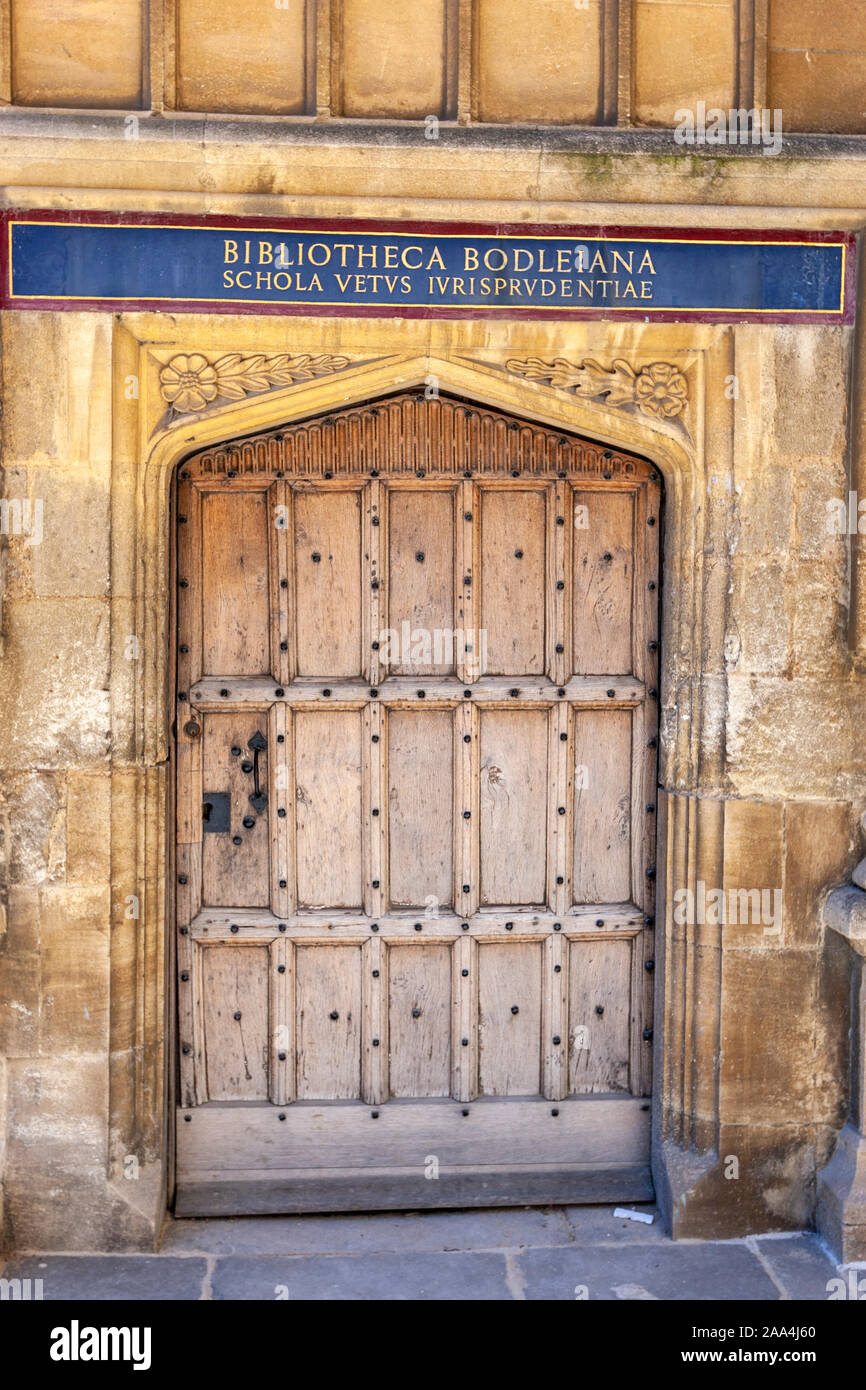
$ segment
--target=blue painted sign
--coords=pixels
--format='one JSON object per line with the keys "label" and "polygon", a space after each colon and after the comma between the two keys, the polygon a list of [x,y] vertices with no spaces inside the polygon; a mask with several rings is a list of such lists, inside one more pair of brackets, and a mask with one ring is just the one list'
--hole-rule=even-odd
{"label": "blue painted sign", "polygon": [[299,222],[257,223],[235,219],[113,218],[95,214],[8,213],[3,301],[7,307],[98,308],[154,308],[263,313],[366,313],[428,316],[609,317],[849,321],[853,300],[853,240],[845,234],[699,233],[540,227],[493,228],[456,225]]}

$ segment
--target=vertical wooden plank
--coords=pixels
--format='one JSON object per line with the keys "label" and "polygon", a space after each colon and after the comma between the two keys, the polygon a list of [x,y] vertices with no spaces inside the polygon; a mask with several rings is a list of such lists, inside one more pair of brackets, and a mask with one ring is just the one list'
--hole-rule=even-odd
{"label": "vertical wooden plank", "polygon": [[455,867],[454,902],[465,919],[478,910],[481,887],[480,862],[479,713],[478,709],[471,701],[465,700],[455,711],[454,764],[454,863]]}
{"label": "vertical wooden plank", "polygon": [[635,672],[645,683],[644,703],[633,715],[633,799],[632,803],[633,845],[632,879],[634,900],[643,907],[646,925],[634,944],[632,963],[632,1044],[631,1085],[636,1094],[649,1095],[652,1089],[653,1049],[643,1037],[644,1030],[652,1027],[654,974],[645,965],[654,955],[657,883],[655,872],[657,862],[658,802],[658,757],[660,694],[659,562],[661,543],[661,482],[655,478],[642,486],[636,500]]}
{"label": "vertical wooden plank", "polygon": [[[454,589],[455,624],[464,634],[463,653],[458,653],[457,670],[459,680],[464,684],[473,684],[486,669],[486,636],[478,631],[479,595],[478,590],[480,529],[478,514],[479,491],[473,483],[466,481],[461,484],[455,500]],[[471,645],[471,651],[466,650],[466,644]]]}
{"label": "vertical wooden plank", "polygon": [[295,586],[298,676],[330,678],[357,676],[370,667],[361,652],[361,527],[360,494],[356,491],[325,489],[316,492],[297,490],[294,501],[295,543]]}
{"label": "vertical wooden plank", "polygon": [[271,838],[270,861],[270,900],[272,913],[280,918],[286,918],[292,911],[290,865],[292,861],[291,838],[293,834],[294,820],[291,810],[293,802],[289,762],[290,739],[287,733],[290,723],[290,712],[285,704],[278,702],[270,707],[268,714],[269,821]]}
{"label": "vertical wooden plank", "polygon": [[177,739],[175,745],[177,771],[176,822],[176,839],[178,846],[200,843],[202,836],[202,751],[204,720],[198,711],[187,705],[179,706],[180,713]]}
{"label": "vertical wooden plank", "polygon": [[570,576],[572,519],[571,512],[571,489],[561,480],[547,490],[547,572],[549,579],[546,588],[546,670],[551,681],[558,686],[562,686],[570,674],[571,624],[568,620],[568,596],[571,590]]}
{"label": "vertical wooden plank", "polygon": [[483,492],[481,503],[481,590],[480,605],[481,623],[486,631],[488,668],[492,675],[540,675],[545,669],[545,630],[546,506],[544,494],[540,490],[486,488]]}
{"label": "vertical wooden plank", "polygon": [[363,754],[362,761],[363,783],[362,793],[363,815],[363,896],[365,913],[373,917],[383,915],[388,901],[389,869],[388,843],[387,752],[384,711],[378,700],[373,700],[364,707],[362,725]]}
{"label": "vertical wooden plank", "polygon": [[361,1023],[362,1019],[361,946],[304,945],[296,947],[297,1051],[297,1099],[340,1100],[360,1098]]}
{"label": "vertical wooden plank", "polygon": [[567,1093],[568,1063],[568,959],[565,939],[562,932],[553,931],[544,941],[544,952],[542,1002],[542,1080],[543,1094],[550,1100],[562,1099]]}
{"label": "vertical wooden plank", "polygon": [[436,912],[453,904],[453,818],[454,800],[453,775],[454,760],[452,711],[439,709],[407,710],[393,709],[387,719],[389,903],[394,907],[433,907]]}
{"label": "vertical wooden plank", "polygon": [[192,971],[193,1037],[193,1053],[195,1061],[195,1103],[200,1105],[208,1102],[207,1041],[205,1025],[205,948],[196,941],[193,945]]}
{"label": "vertical wooden plank", "polygon": [[270,942],[269,953],[269,1094],[271,1102],[280,1105],[288,1104],[293,1098],[292,1090],[294,1078],[294,1006],[293,955],[292,943],[283,935]]}
{"label": "vertical wooden plank", "polygon": [[585,769],[585,773],[574,781],[574,808],[573,895],[576,904],[628,902],[631,898],[631,818],[632,716],[630,710],[576,710],[574,720],[574,766]]}
{"label": "vertical wooden plank", "polygon": [[466,933],[462,933],[453,943],[451,954],[452,968],[452,1068],[451,1093],[454,1099],[466,1102],[473,1100],[478,1092],[478,1048],[479,1044],[478,1015],[478,953],[476,941]]}
{"label": "vertical wooden plank", "polygon": [[389,1025],[387,1004],[388,992],[388,951],[380,935],[373,935],[362,945],[362,1005],[363,1009],[361,1095],[364,1103],[374,1105],[384,1103],[388,1098]]}
{"label": "vertical wooden plank", "polygon": [[419,1098],[449,1095],[451,1086],[451,950],[447,944],[421,945],[389,945],[389,1092],[396,1097]]}
{"label": "vertical wooden plank", "polygon": [[536,708],[515,709],[484,709],[480,716],[480,804],[481,904],[538,905],[546,903],[548,847],[547,802],[549,787],[547,768],[549,739],[547,710]]}
{"label": "vertical wooden plank", "polygon": [[630,970],[631,966],[631,941],[627,940],[579,940],[570,942],[569,957],[570,1059],[568,1085],[569,1095],[629,1090],[629,1029],[631,1006]]}
{"label": "vertical wooden plank", "polygon": [[177,921],[177,947],[180,1084],[180,1102],[184,1107],[196,1104],[196,1070],[204,1065],[204,1057],[196,1054],[195,1011],[194,1007],[196,986],[194,962],[195,951],[189,926],[199,909],[201,892],[201,844],[178,844],[175,857],[177,881],[175,898]]}
{"label": "vertical wooden plank", "polygon": [[539,1094],[541,1085],[542,942],[510,942],[504,943],[480,943],[478,959],[479,981],[479,1091],[486,1095],[516,1095]]}
{"label": "vertical wooden plank", "polygon": [[388,521],[387,494],[380,481],[374,480],[365,486],[363,494],[363,542],[364,562],[362,580],[362,666],[373,688],[377,687],[389,672],[382,621],[387,601],[388,566],[382,562],[388,553]]}
{"label": "vertical wooden plank", "polygon": [[270,1049],[268,1014],[269,990],[268,968],[269,952],[267,946],[209,945],[203,952],[203,997],[207,1068],[208,1094],[210,1100],[268,1100],[268,1064]]}
{"label": "vertical wooden plank", "polygon": [[294,531],[292,513],[292,492],[285,482],[278,480],[267,492],[269,543],[268,573],[269,577],[270,625],[270,670],[278,684],[284,686],[291,682],[294,672],[294,655],[290,628],[292,567],[290,563],[290,538]]}
{"label": "vertical wooden plank", "polygon": [[180,478],[177,487],[177,627],[178,641],[177,674],[178,690],[188,692],[202,675],[202,617],[203,591],[202,493],[191,483]]}
{"label": "vertical wooden plank", "polygon": [[361,908],[363,897],[362,855],[363,851],[361,716],[360,711],[334,710],[326,713],[298,711],[294,719],[294,733],[297,894],[300,907]]}
{"label": "vertical wooden plank", "polygon": [[[570,754],[572,738],[568,704],[564,701],[551,708],[549,715],[547,842],[548,846],[547,901],[552,912],[563,915],[570,902],[571,859],[570,848],[573,841],[573,785],[574,771]],[[565,815],[560,815],[560,807],[565,808]]]}

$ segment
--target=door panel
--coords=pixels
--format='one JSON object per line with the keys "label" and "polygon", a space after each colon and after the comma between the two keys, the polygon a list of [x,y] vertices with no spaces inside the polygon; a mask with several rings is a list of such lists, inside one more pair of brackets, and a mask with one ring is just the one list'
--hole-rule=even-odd
{"label": "door panel", "polygon": [[361,999],[361,951],[359,946],[303,945],[296,950],[297,1029],[297,1095],[299,1099],[341,1100],[358,1098],[360,1094]]}
{"label": "door panel", "polygon": [[388,744],[387,748],[389,788],[388,809],[390,900],[393,907],[449,907],[453,900],[453,822],[454,778],[453,713],[449,710],[394,710],[387,716]]}
{"label": "door panel", "polygon": [[544,669],[545,639],[545,560],[546,506],[543,491],[508,490],[484,490],[481,508],[481,607],[480,626],[487,634],[487,670],[492,674],[519,675],[540,674]]}
{"label": "door panel", "polygon": [[299,712],[294,719],[294,730],[297,898],[301,907],[360,908],[362,901],[361,719],[358,711],[330,711],[326,713]]}
{"label": "door panel", "polygon": [[548,716],[544,710],[484,710],[480,715],[481,797],[481,900],[484,905],[542,904],[546,899],[547,787]]}
{"label": "door panel", "polygon": [[208,674],[255,675],[270,673],[271,668],[269,644],[270,612],[268,584],[269,561],[268,498],[264,492],[207,494],[202,509],[202,545],[207,561],[202,570],[204,672]]}
{"label": "door panel", "polygon": [[574,489],[573,494],[574,519],[573,592],[573,635],[574,669],[578,674],[627,673],[632,670],[632,632],[634,521],[634,499],[631,493],[607,493]]}
{"label": "door panel", "polygon": [[510,942],[506,944],[484,943],[479,950],[480,1093],[490,1096],[538,1095],[540,1089],[541,1063],[542,948],[540,942]]}
{"label": "door panel", "polygon": [[448,945],[390,947],[388,960],[389,994],[390,1093],[395,1097],[446,1096],[450,1093],[451,1068],[451,951]]}
{"label": "door panel", "polygon": [[361,674],[361,550],[360,537],[361,523],[359,495],[356,491],[326,491],[319,493],[303,490],[295,495],[295,619],[297,672],[299,676],[346,677]]}
{"label": "door panel", "polygon": [[268,951],[266,946],[237,948],[226,946],[210,946],[201,951],[204,1040],[207,1062],[207,1092],[209,1100],[265,1100],[268,1096]]}
{"label": "door panel", "polygon": [[575,790],[574,795],[574,863],[573,878],[575,903],[626,902],[631,897],[632,717],[630,712],[614,710],[577,711],[574,717]]}
{"label": "door panel", "polygon": [[[249,802],[254,790],[255,751],[249,748],[250,740],[267,732],[267,714],[237,710],[230,713],[204,713],[202,720],[202,804],[205,820],[202,839],[203,859],[203,900],[206,905],[219,906],[241,902],[253,907],[266,907],[269,902],[269,809],[259,814]],[[220,797],[228,799],[228,832],[212,829],[221,811]],[[259,753],[260,785],[267,786],[267,748]]]}
{"label": "door panel", "polygon": [[454,629],[454,491],[416,490],[390,490],[388,529],[388,628],[400,638],[397,657],[388,662],[392,674],[450,674],[456,669],[453,643],[445,637]]}
{"label": "door panel", "polygon": [[180,1092],[177,1211],[192,1214],[649,1198],[648,1112],[641,1107],[651,1076],[652,851],[658,668],[657,555],[661,495],[651,466],[625,454],[462,402],[406,395],[272,431],[252,449],[239,440],[187,460],[177,486],[176,898]]}

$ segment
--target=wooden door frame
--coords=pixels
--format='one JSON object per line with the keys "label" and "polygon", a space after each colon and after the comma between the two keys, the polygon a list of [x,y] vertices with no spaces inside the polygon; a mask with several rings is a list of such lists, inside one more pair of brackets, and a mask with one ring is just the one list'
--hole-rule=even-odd
{"label": "wooden door frame", "polygon": [[[115,767],[112,875],[116,894],[136,893],[140,907],[136,930],[112,946],[112,1049],[109,1174],[115,1192],[142,1214],[143,1231],[158,1230],[170,1191],[176,1061],[173,986],[173,869],[168,848],[173,774],[170,682],[172,489],[175,470],[184,457],[211,444],[435,381],[441,391],[641,455],[655,465],[665,481],[666,529],[662,573],[662,653],[658,841],[658,917],[652,1161],[657,1193],[672,1222],[678,1199],[716,1165],[718,1146],[718,1039],[712,1028],[699,1030],[696,992],[684,988],[694,969],[690,944],[665,933],[666,888],[706,876],[706,857],[720,852],[721,836],[712,790],[721,790],[722,741],[708,737],[719,721],[717,693],[724,688],[723,642],[727,564],[704,576],[703,556],[711,549],[724,559],[729,552],[721,514],[705,504],[709,492],[733,473],[734,408],[719,385],[734,368],[732,333],[725,329],[691,329],[689,346],[665,353],[688,377],[690,407],[687,422],[617,407],[509,371],[509,355],[382,354],[349,364],[337,373],[166,422],[158,397],[158,359],[137,324],[115,326],[114,523],[126,527],[126,543],[116,555],[112,634],[112,703],[126,732],[126,754]],[[705,954],[702,992],[718,1018],[722,955],[717,945]],[[131,672],[121,656],[132,623],[148,659]],[[144,1180],[133,1195],[121,1177],[124,1156],[138,1154]],[[122,385],[133,375],[147,387],[132,409]],[[660,348],[632,353],[638,371],[660,359]],[[593,325],[595,357],[610,358],[603,345],[605,325]],[[719,669],[701,669],[703,650],[718,653]],[[719,400],[708,401],[707,380],[717,383]],[[177,349],[192,351],[178,332]],[[147,419],[157,422],[147,439]]]}

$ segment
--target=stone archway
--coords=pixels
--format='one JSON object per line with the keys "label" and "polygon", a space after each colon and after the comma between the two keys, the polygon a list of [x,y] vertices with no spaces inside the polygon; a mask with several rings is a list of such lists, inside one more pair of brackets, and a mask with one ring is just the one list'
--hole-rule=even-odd
{"label": "stone archway", "polygon": [[[659,918],[663,921],[666,886],[698,877],[697,842],[702,860],[722,851],[716,800],[702,801],[701,789],[720,791],[721,743],[711,736],[722,720],[724,669],[702,670],[701,651],[723,651],[725,578],[720,569],[705,573],[704,555],[726,553],[720,512],[702,505],[707,492],[702,423],[693,411],[694,443],[688,431],[651,414],[616,409],[512,372],[503,365],[427,354],[359,363],[329,377],[267,392],[159,428],[137,464],[133,507],[126,489],[123,504],[130,522],[122,564],[135,578],[134,624],[148,658],[134,680],[113,681],[115,699],[133,706],[127,743],[135,766],[117,770],[112,872],[116,895],[136,894],[141,914],[137,930],[118,933],[112,951],[111,1174],[115,1191],[132,1214],[133,1240],[146,1242],[164,1207],[170,1140],[167,1115],[173,1065],[168,1046],[172,1000],[167,967],[166,888],[168,709],[166,700],[170,594],[169,520],[171,479],[178,462],[196,448],[407,388],[437,385],[439,389],[643,455],[656,464],[666,483],[666,515],[660,782],[667,792],[659,797]],[[686,983],[694,968],[693,942],[667,938],[659,959],[654,1100],[654,1172],[660,1199],[675,1217],[679,1195],[716,1164],[718,1111],[711,1102],[703,1118],[697,1116],[691,1095],[717,1096],[721,943],[702,952],[701,1001]],[[118,1178],[123,1155],[141,1153],[144,1178],[133,1195]],[[718,372],[730,365],[724,337],[713,343]],[[699,359],[691,381],[701,400],[705,360]],[[116,615],[117,642],[129,627],[129,606]]]}

